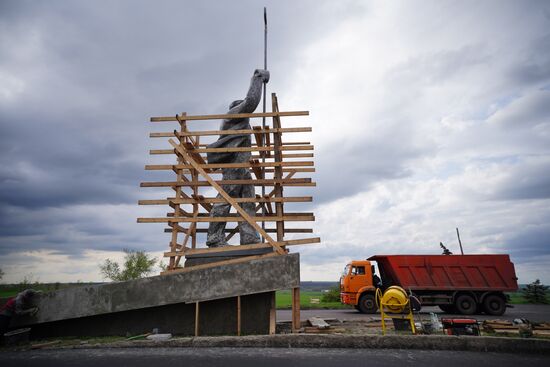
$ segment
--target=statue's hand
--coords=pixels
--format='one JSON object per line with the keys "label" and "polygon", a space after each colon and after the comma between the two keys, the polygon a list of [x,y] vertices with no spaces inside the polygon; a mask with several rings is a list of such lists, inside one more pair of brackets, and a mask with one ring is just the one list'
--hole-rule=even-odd
{"label": "statue's hand", "polygon": [[254,73],[254,77],[256,77],[261,78],[263,83],[267,83],[269,80],[270,79],[270,75],[269,71],[261,69],[256,69]]}

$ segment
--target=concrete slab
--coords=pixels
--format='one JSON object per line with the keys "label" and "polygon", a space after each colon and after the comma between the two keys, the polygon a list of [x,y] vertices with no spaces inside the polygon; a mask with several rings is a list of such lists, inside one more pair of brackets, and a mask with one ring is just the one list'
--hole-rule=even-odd
{"label": "concrete slab", "polygon": [[19,318],[11,326],[29,325],[115,313],[176,304],[200,302],[268,292],[299,287],[300,277],[299,254],[295,253],[245,262],[195,270],[191,269],[187,272],[146,278],[136,280],[70,288],[44,294],[36,302],[40,309],[39,313],[34,317]]}

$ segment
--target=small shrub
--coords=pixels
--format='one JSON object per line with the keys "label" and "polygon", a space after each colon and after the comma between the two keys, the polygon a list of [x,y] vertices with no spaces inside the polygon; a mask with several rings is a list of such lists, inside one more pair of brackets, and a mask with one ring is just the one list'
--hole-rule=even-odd
{"label": "small shrub", "polygon": [[339,286],[335,286],[330,288],[328,292],[327,292],[322,296],[321,301],[325,303],[334,302],[339,302],[340,300],[340,288]]}
{"label": "small shrub", "polygon": [[523,290],[523,295],[525,299],[526,299],[528,303],[532,303],[547,304],[548,300],[546,294],[546,292],[549,287],[542,284],[538,278],[536,281],[532,283],[527,285]]}

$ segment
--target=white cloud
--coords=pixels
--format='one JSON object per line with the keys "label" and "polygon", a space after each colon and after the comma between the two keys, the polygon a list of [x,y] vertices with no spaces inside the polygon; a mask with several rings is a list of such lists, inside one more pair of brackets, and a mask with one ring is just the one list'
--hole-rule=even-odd
{"label": "white cloud", "polygon": [[[550,275],[542,265],[549,253],[550,148],[550,33],[548,27],[549,4],[535,2],[528,6],[515,2],[352,2],[320,3],[311,12],[307,3],[279,2],[268,5],[274,20],[270,23],[270,91],[276,91],[282,110],[311,110],[311,117],[290,123],[294,126],[313,125],[311,140],[316,149],[315,230],[323,239],[322,245],[301,247],[303,279],[336,280],[345,262],[379,253],[439,253],[439,240],[458,252],[454,229],[460,227],[466,252],[510,252],[521,281],[531,281],[534,273],[548,284]],[[20,40],[0,65],[0,75],[6,79],[0,97],[12,107],[0,115],[5,136],[2,148],[3,212],[11,214],[5,224],[10,251],[46,240],[47,246],[36,246],[35,251],[66,250],[71,243],[81,250],[81,265],[94,262],[88,251],[115,250],[132,243],[141,248],[160,252],[168,242],[159,226],[135,224],[135,218],[154,208],[137,208],[130,203],[136,196],[158,198],[158,193],[137,189],[137,182],[151,177],[135,168],[151,161],[145,153],[149,146],[160,147],[162,142],[145,143],[147,131],[158,131],[145,125],[146,116],[182,111],[206,113],[218,112],[247,85],[249,70],[260,64],[261,57],[248,57],[254,43],[261,44],[261,34],[250,33],[252,8],[247,2],[231,6],[231,21],[226,10],[209,8],[211,4],[182,4],[187,22],[153,22],[134,29],[107,10],[94,6],[73,6],[66,12],[53,11],[10,18],[17,25],[2,37]],[[164,19],[175,10],[172,3],[150,10],[141,2],[127,19]],[[45,251],[41,272],[55,278],[55,254]],[[32,233],[18,232],[24,217],[39,222]],[[80,273],[94,279],[93,265]],[[23,150],[20,143],[30,136],[35,138]],[[38,112],[44,119],[29,125]],[[58,236],[42,228],[51,224]],[[35,19],[28,32],[22,26]],[[63,18],[68,20],[62,28],[56,26]],[[238,13],[244,22],[233,22]],[[129,5],[118,4],[120,12]],[[31,132],[48,132],[38,137]],[[38,218],[48,218],[42,226]],[[37,190],[37,179],[44,185]]]}

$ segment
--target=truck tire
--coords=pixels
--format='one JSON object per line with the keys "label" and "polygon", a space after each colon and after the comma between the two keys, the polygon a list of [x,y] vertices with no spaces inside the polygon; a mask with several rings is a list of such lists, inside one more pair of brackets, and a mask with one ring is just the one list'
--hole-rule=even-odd
{"label": "truck tire", "polygon": [[471,295],[467,294],[462,294],[457,297],[455,301],[455,306],[458,313],[465,315],[474,315],[477,309],[477,304],[475,300]]}
{"label": "truck tire", "polygon": [[375,299],[375,296],[371,294],[363,294],[360,298],[358,305],[358,308],[361,313],[371,314],[376,313],[378,307],[377,307]]}
{"label": "truck tire", "polygon": [[452,304],[441,304],[439,305],[438,305],[441,310],[446,313],[451,314],[456,313],[456,309],[454,305]]}
{"label": "truck tire", "polygon": [[485,312],[489,315],[495,316],[499,316],[503,315],[506,309],[506,303],[504,298],[496,294],[491,294],[486,296],[483,302],[483,308]]}

